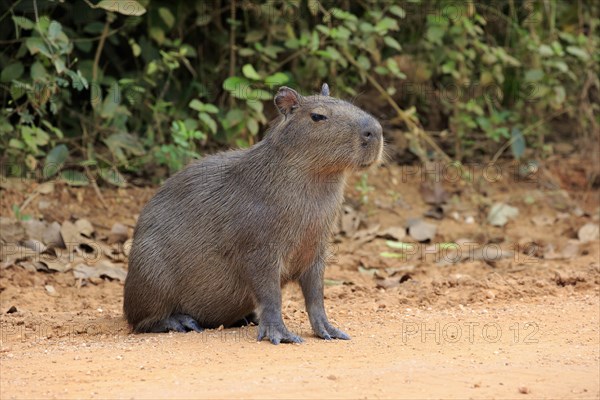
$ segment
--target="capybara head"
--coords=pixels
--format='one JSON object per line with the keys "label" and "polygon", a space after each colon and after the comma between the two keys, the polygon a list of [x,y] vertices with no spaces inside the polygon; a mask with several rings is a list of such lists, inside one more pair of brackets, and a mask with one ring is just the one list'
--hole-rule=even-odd
{"label": "capybara head", "polygon": [[364,169],[376,163],[381,159],[383,148],[382,128],[379,122],[371,115],[350,103],[329,96],[329,87],[324,83],[320,95],[302,96],[289,87],[281,87],[275,97],[274,102],[281,115],[269,133],[270,139],[278,149],[292,155],[294,159],[303,158],[302,165],[307,165],[307,159],[312,171],[319,173],[337,173],[350,169]]}

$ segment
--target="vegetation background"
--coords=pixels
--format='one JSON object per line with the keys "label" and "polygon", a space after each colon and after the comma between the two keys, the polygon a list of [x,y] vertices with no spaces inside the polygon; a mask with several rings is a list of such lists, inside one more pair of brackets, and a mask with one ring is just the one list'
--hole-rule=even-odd
{"label": "vegetation background", "polygon": [[4,175],[32,176],[42,180],[61,178],[71,185],[117,185],[156,182],[183,167],[190,160],[221,148],[250,146],[260,139],[274,113],[269,100],[280,85],[294,86],[306,94],[316,92],[325,80],[335,95],[358,103],[382,121],[388,139],[398,150],[400,161],[494,161],[509,155],[517,160],[544,159],[566,143],[597,161],[600,100],[598,33],[598,2],[581,0],[413,1],[368,0],[354,1],[242,1],[78,0],[74,1],[18,0],[2,2],[0,13],[0,99],[0,148]]}

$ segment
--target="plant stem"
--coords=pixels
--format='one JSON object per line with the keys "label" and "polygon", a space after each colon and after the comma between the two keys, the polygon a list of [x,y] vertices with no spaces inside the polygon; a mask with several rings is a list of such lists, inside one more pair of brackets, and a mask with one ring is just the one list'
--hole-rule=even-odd
{"label": "plant stem", "polygon": [[97,79],[99,60],[107,37],[109,32],[110,21],[107,14],[107,18],[101,34],[100,39],[98,46],[96,50],[94,61],[92,72],[92,83],[96,83]]}

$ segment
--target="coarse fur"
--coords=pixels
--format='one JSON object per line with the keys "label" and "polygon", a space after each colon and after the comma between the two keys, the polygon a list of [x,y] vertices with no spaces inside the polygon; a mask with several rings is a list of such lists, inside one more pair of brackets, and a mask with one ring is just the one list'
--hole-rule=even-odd
{"label": "coarse fur", "polygon": [[323,273],[328,242],[342,203],[346,175],[349,170],[366,168],[380,160],[383,146],[381,126],[372,116],[351,104],[328,96],[329,90],[325,83],[321,95],[304,97],[287,87],[281,88],[275,97],[275,104],[281,113],[263,140],[248,149],[224,152],[195,161],[167,180],[141,212],[134,234],[124,294],[124,314],[136,332],[182,331],[233,325],[255,311],[259,317],[259,340],[267,336],[273,343],[302,341],[286,329],[281,316],[281,287],[290,281],[298,281],[302,288],[310,321],[316,335],[325,338],[350,339],[347,335],[329,324],[323,306]]}

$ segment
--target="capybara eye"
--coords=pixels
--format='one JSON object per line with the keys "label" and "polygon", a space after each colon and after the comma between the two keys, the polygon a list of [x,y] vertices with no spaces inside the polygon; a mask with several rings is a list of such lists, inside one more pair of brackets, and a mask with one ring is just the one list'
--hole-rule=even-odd
{"label": "capybara eye", "polygon": [[324,115],[315,113],[311,113],[311,119],[316,122],[325,120],[328,118]]}

